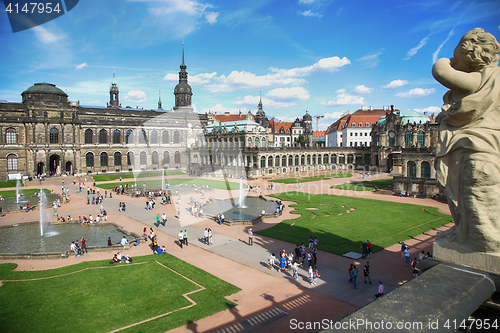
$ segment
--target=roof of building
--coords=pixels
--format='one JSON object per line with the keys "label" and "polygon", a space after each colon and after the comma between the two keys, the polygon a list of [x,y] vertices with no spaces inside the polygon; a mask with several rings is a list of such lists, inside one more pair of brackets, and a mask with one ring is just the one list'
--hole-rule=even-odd
{"label": "roof of building", "polygon": [[216,119],[220,122],[228,122],[244,120],[246,119],[247,115],[248,114],[218,114],[214,115],[215,119]]}
{"label": "roof of building", "polygon": [[259,124],[253,121],[249,120],[242,120],[238,121],[231,121],[220,123],[214,123],[206,126],[205,129],[206,133],[221,132],[233,133],[234,132],[258,132],[265,133],[266,129]]}
{"label": "roof of building", "polygon": [[284,132],[285,133],[291,133],[291,128],[294,123],[295,122],[284,122],[278,121],[280,122],[275,121],[271,121],[270,123],[272,127],[274,127],[275,130],[278,134],[280,131],[282,127]]}
{"label": "roof of building", "polygon": [[54,94],[63,96],[68,97],[68,95],[63,91],[55,86],[55,84],[53,84],[42,82],[44,83],[36,83],[32,86],[25,90],[23,93],[39,93]]}
{"label": "roof of building", "polygon": [[325,136],[325,131],[317,130],[318,131],[313,131],[313,138],[324,138]]}
{"label": "roof of building", "polygon": [[363,109],[360,109],[351,114],[349,113],[344,115],[327,128],[326,134],[342,130],[345,127],[353,127],[352,124],[356,124],[354,127],[358,128],[361,122],[363,128],[370,128],[374,122],[375,123],[389,111],[384,109],[371,109],[367,110]]}
{"label": "roof of building", "polygon": [[[402,118],[401,120],[401,124],[403,125],[408,123],[412,124],[425,123],[430,121],[430,117],[420,112],[413,110],[405,110],[401,111],[399,110],[395,110],[394,113]],[[377,122],[378,125],[382,125],[386,123],[386,119],[385,114],[384,116],[380,118]]]}

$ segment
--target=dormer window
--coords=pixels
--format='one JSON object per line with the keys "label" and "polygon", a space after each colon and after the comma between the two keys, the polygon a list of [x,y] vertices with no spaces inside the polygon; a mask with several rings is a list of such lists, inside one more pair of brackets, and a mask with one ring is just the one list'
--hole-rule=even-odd
{"label": "dormer window", "polygon": [[357,126],[356,125],[355,123],[352,123],[352,126],[353,128]]}
{"label": "dormer window", "polygon": [[359,127],[361,128],[363,126],[362,123],[359,123]]}

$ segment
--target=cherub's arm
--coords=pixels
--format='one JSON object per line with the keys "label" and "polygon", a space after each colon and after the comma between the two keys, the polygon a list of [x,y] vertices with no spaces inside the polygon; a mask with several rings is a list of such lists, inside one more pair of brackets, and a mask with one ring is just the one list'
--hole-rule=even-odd
{"label": "cherub's arm", "polygon": [[434,65],[432,69],[432,73],[435,79],[443,85],[448,88],[454,91],[464,94],[470,94],[476,91],[479,86],[481,82],[481,73],[477,72],[466,72],[458,70],[452,67],[450,63],[450,59],[446,58],[440,58]]}

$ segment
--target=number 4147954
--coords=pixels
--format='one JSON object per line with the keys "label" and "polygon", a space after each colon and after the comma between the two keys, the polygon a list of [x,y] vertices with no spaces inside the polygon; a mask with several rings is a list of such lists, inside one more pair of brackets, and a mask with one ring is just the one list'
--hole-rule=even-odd
{"label": "number 4147954", "polygon": [[53,12],[59,13],[61,11],[59,3],[56,3],[54,7],[52,7],[52,3],[25,3],[20,10],[18,3],[13,4],[9,3],[5,10],[10,14],[13,13],[18,13],[22,12],[27,13],[37,13],[41,14],[44,13],[49,14]]}

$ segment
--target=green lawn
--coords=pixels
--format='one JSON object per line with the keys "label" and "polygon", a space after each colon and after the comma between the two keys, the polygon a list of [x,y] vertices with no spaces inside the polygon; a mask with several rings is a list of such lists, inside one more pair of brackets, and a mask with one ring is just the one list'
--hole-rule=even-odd
{"label": "green lawn", "polygon": [[[199,186],[203,185],[207,185],[211,188],[220,189],[228,189],[234,190],[239,188],[239,183],[233,182],[228,182],[216,180],[200,179],[191,179],[175,178],[170,179],[165,179],[165,183],[169,183],[172,187],[181,184],[188,184],[189,187],[195,184]],[[148,186],[156,186],[161,187],[161,180],[137,180],[137,188],[142,190],[142,184],[144,183]],[[110,189],[116,186],[128,184],[129,186],[133,186],[135,183],[133,180],[132,182],[118,182],[114,183],[98,184],[97,186],[104,189]]]}
{"label": "green lawn", "polygon": [[[0,298],[2,305],[0,312],[1,332],[66,332],[76,330],[86,332],[106,332],[139,322],[172,311],[177,311],[170,314],[125,330],[129,332],[164,332],[200,319],[236,305],[223,297],[238,292],[238,288],[215,277],[168,254],[146,256],[134,258],[134,263],[143,263],[135,265],[118,264],[111,266],[108,261],[99,261],[87,262],[63,268],[43,271],[12,271],[16,264],[0,264],[0,280],[19,280],[55,276],[54,278],[32,281],[22,281],[4,282],[0,289]],[[188,296],[199,304],[188,309],[177,310],[191,304],[182,294],[200,289],[197,285],[157,263],[157,261],[207,288]]]}
{"label": "green lawn", "polygon": [[[40,192],[40,189],[26,189],[20,188],[19,191],[21,193],[26,197],[31,196],[33,196],[35,192],[38,193]],[[15,198],[16,194],[16,190],[6,190],[4,191],[0,191],[0,195],[2,195],[5,199],[8,198]],[[50,191],[46,189],[43,189],[47,195],[50,194]]]}
{"label": "green lawn", "polygon": [[271,195],[282,200],[297,202],[290,207],[294,207],[293,214],[301,214],[297,218],[284,221],[273,227],[257,232],[259,234],[279,239],[296,244],[306,243],[309,236],[316,236],[319,240],[319,249],[340,255],[353,251],[360,252],[360,246],[363,240],[371,240],[374,252],[446,224],[452,222],[452,217],[438,212],[437,208],[367,199],[330,195],[315,195],[299,192],[290,192],[281,194]]}
{"label": "green lawn", "polygon": [[345,190],[366,191],[371,191],[375,190],[376,186],[379,189],[383,189],[389,187],[389,184],[391,187],[393,183],[392,179],[378,179],[380,180],[366,181],[360,181],[362,182],[344,184],[332,186],[331,188],[341,189]]}
{"label": "green lawn", "polygon": [[337,173],[333,174],[329,174],[312,176],[308,177],[294,178],[288,178],[278,179],[272,180],[272,182],[281,183],[292,183],[305,182],[309,182],[321,180],[327,180],[333,178],[343,178],[352,177],[352,174],[346,173]]}
{"label": "green lawn", "polygon": [[[118,173],[114,174],[106,174],[94,175],[93,178],[95,182],[104,181],[108,181],[119,180],[120,176],[124,179],[134,179],[134,173]],[[137,179],[141,178],[156,177],[161,177],[162,171],[148,171],[146,172],[139,172],[137,175]],[[165,171],[165,176],[174,175],[182,175],[186,173],[179,171]]]}
{"label": "green lawn", "polygon": [[[6,180],[4,181],[0,181],[0,188],[16,187],[17,180]],[[24,185],[23,184],[22,180],[21,182],[20,180],[20,186]]]}

